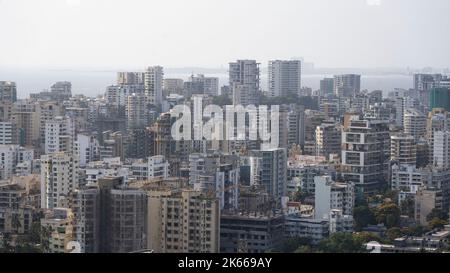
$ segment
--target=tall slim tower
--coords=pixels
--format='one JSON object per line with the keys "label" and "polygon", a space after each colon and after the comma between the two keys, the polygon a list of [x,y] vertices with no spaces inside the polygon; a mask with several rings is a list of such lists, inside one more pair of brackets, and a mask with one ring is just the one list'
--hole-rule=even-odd
{"label": "tall slim tower", "polygon": [[51,121],[47,121],[45,125],[45,152],[46,154],[58,152],[64,152],[71,153],[73,152],[73,148],[75,131],[73,121],[70,117],[64,116],[58,116]]}
{"label": "tall slim tower", "polygon": [[407,109],[404,114],[403,120],[404,119],[403,125],[404,127],[404,132],[405,134],[413,136],[416,140],[417,141],[426,136],[426,131],[427,117],[423,114],[415,109]]}
{"label": "tall slim tower", "polygon": [[252,165],[251,176],[252,183],[259,184],[264,187],[268,194],[280,205],[281,200],[286,194],[287,172],[287,150],[282,148],[277,149],[267,149],[258,151],[254,151],[255,154]]}
{"label": "tall slim tower", "polygon": [[324,79],[320,81],[320,88],[321,94],[322,96],[333,95],[334,91],[334,78],[324,78]]}
{"label": "tall slim tower", "polygon": [[127,97],[126,102],[126,106],[125,111],[126,109],[127,124],[128,128],[143,128],[147,125],[148,117],[146,109],[145,96],[134,93]]}
{"label": "tall slim tower", "polygon": [[158,105],[162,103],[162,99],[163,79],[164,76],[163,67],[159,66],[155,66],[151,67],[148,67],[145,72],[145,93],[147,100],[147,102],[154,105]]}
{"label": "tall slim tower", "polygon": [[356,116],[351,117],[349,116],[345,119],[342,135],[342,158],[341,175],[345,182],[354,182],[360,198],[364,194],[373,195],[386,183],[388,174],[388,162],[390,154],[390,141],[389,124],[387,121],[367,120],[363,120]]}
{"label": "tall slim tower", "polygon": [[[438,87],[441,85],[439,84],[442,79],[442,75],[440,74],[414,74],[414,89],[419,92],[419,96],[421,101],[423,105],[427,107],[430,106],[430,93],[433,88]],[[431,109],[428,110],[432,110],[432,107]]]}
{"label": "tall slim tower", "polygon": [[16,84],[15,82],[1,81],[0,82],[0,102],[9,102],[13,103],[17,101],[17,93]]}
{"label": "tall slim tower", "polygon": [[259,64],[254,60],[239,60],[236,62],[229,64],[229,76],[230,86],[233,91],[233,101],[234,105],[244,105],[257,104],[259,100],[260,90],[260,71]]}
{"label": "tall slim tower", "polygon": [[78,186],[78,163],[76,158],[67,153],[55,153],[41,156],[41,208],[46,209],[51,209],[61,207],[67,207],[68,203],[68,198]]}

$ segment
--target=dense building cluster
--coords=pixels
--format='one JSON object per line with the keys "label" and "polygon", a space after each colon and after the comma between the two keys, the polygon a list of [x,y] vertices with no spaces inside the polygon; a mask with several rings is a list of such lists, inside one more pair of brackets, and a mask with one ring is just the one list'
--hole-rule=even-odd
{"label": "dense building cluster", "polygon": [[[229,64],[229,84],[220,87],[218,78],[192,74],[188,79],[165,78],[163,66],[148,67],[141,72],[118,72],[116,85],[105,87],[105,94],[95,98],[72,94],[71,82],[56,82],[49,90],[18,100],[16,83],[0,80],[0,249],[58,253],[76,250],[87,253],[149,252],[166,253],[260,253],[282,249],[287,239],[308,238],[313,248],[334,235],[367,232],[386,239],[395,229],[400,232],[381,248],[387,252],[417,252],[425,250],[436,252],[448,248],[450,201],[450,79],[440,74],[416,74],[412,78],[415,87],[409,90],[397,89],[389,92],[361,90],[362,75],[347,74],[321,80],[319,90],[302,87],[302,62],[298,60],[276,60],[268,62],[268,90],[262,90],[260,82],[260,64],[254,60],[239,60]],[[177,120],[173,113],[174,106],[184,105],[195,115],[194,103],[198,99],[205,107],[219,101],[232,105],[279,105],[279,147],[267,147],[262,140],[244,139],[189,139],[175,140],[172,129]],[[425,231],[414,236],[405,234],[402,230],[423,226]],[[253,131],[247,115],[243,132],[248,135]],[[360,219],[369,214],[374,214],[372,221]],[[203,116],[201,122],[206,122],[213,117]],[[255,116],[258,124],[264,122],[260,116]],[[192,128],[198,125],[192,118]]]}

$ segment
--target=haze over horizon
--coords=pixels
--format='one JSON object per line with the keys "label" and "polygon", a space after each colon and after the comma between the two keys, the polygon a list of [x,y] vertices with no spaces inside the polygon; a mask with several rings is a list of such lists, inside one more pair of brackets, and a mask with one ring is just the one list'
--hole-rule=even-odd
{"label": "haze over horizon", "polygon": [[446,68],[450,59],[450,35],[447,27],[450,23],[450,0],[344,0],[280,0],[276,2],[265,0],[211,0],[167,0],[163,1],[125,0],[0,0],[0,31],[4,39],[0,46],[0,68],[33,68],[62,69],[96,68],[103,69],[134,69],[152,65],[161,65],[167,67],[206,67],[211,68],[226,67],[229,62],[238,59],[256,59],[265,66],[270,59],[289,59],[303,56],[307,62],[313,62],[318,67],[351,68],[411,67],[415,68],[430,67]]}

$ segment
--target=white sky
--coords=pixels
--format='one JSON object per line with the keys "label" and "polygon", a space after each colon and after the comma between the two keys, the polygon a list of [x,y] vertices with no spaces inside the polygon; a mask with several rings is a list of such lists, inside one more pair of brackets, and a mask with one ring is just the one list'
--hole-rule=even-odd
{"label": "white sky", "polygon": [[157,0],[0,0],[0,67],[27,67],[78,68],[82,67],[113,68],[121,67],[140,68],[149,65],[161,65],[169,67],[195,66],[214,67],[225,66],[231,61],[241,58],[256,59],[264,64],[270,59],[287,59],[301,56],[321,67],[422,67],[427,66],[448,67],[450,59],[450,1],[444,0]]}

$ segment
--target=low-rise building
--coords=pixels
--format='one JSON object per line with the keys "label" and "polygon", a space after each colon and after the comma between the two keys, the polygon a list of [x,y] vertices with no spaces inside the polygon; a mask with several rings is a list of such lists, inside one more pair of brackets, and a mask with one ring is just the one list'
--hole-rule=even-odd
{"label": "low-rise building", "polygon": [[313,244],[317,244],[321,241],[325,239],[329,236],[329,221],[326,219],[315,219],[308,217],[301,217],[297,215],[291,215],[286,217],[285,221],[284,236],[290,238],[297,237],[310,238]]}
{"label": "low-rise building", "polygon": [[229,215],[225,214],[221,215],[220,228],[220,253],[263,253],[276,247],[282,241],[283,233],[284,219],[282,215],[270,216],[259,214],[250,214],[246,215],[238,214]]}

